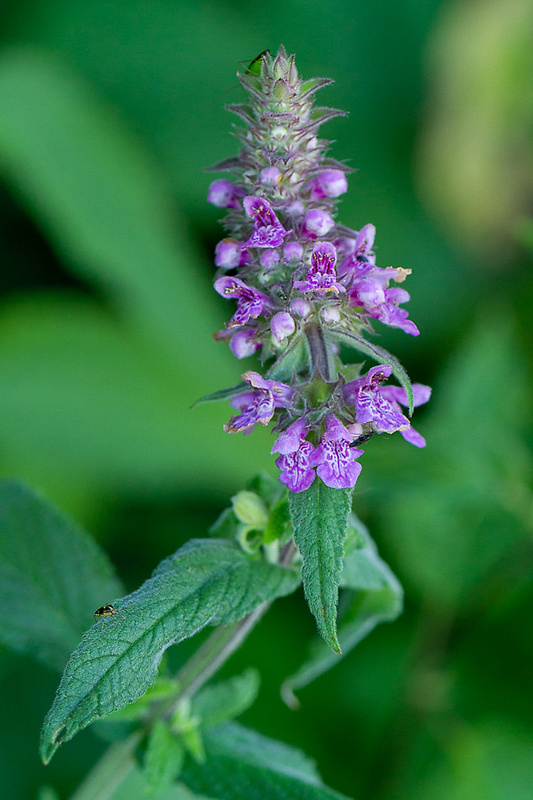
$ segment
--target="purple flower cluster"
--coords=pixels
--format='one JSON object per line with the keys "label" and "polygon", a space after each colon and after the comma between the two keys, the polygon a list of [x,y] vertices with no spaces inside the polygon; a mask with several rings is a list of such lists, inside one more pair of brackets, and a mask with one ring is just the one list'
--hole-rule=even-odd
{"label": "purple flower cluster", "polygon": [[[426,445],[422,436],[414,430],[398,404],[410,405],[406,386],[382,385],[393,373],[393,358],[363,374],[351,367],[355,380],[347,381],[339,355],[341,343],[348,339],[366,353],[364,334],[372,334],[372,319],[415,336],[420,333],[402,306],[410,297],[400,286],[411,270],[377,266],[374,250],[375,228],[369,223],[354,231],[336,221],[337,200],[347,189],[348,167],[327,156],[328,143],[318,138],[319,125],[343,112],[313,107],[314,93],[331,81],[326,79],[300,80],[293,60],[281,47],[277,55],[262,54],[260,74],[248,72],[238,78],[249,96],[248,102],[229,107],[247,126],[236,133],[242,146],[238,157],[226,160],[212,169],[230,173],[233,179],[217,179],[210,185],[208,201],[228,211],[225,223],[228,235],[216,246],[215,263],[219,270],[213,287],[224,298],[236,302],[236,311],[216,339],[229,341],[231,350],[239,360],[257,353],[267,367],[265,377],[251,370],[243,375],[243,388],[231,401],[239,413],[224,426],[227,432],[250,432],[256,424],[274,423],[279,435],[273,447],[282,482],[293,492],[305,491],[317,477],[332,488],[353,488],[360,472],[358,441],[366,440],[373,432],[399,433],[418,448]],[[412,386],[412,406],[429,400],[430,387]]]}

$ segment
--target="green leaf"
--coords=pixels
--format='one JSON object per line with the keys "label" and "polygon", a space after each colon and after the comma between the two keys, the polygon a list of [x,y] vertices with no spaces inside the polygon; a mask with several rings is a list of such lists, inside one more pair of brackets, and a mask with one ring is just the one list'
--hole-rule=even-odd
{"label": "green leaf", "polygon": [[317,623],[319,631],[326,642],[337,653],[341,652],[337,636],[336,624],[338,592],[343,559],[343,549],[351,505],[352,489],[332,489],[317,479],[305,492],[290,493],[290,508],[294,529],[294,537],[303,559],[302,576],[306,598]]}
{"label": "green leaf", "polygon": [[150,734],[145,755],[144,770],[147,794],[153,797],[159,797],[166,792],[179,775],[183,767],[185,751],[177,736],[172,733],[167,723],[159,720],[154,725]]}
{"label": "green leaf", "polygon": [[219,800],[316,800],[342,800],[343,796],[323,786],[312,762],[299,751],[281,743],[274,741],[234,724],[228,724],[207,733],[205,739],[207,757],[205,763],[200,766],[189,760],[182,774],[182,781],[194,791],[200,791]]}
{"label": "green leaf", "polygon": [[248,387],[242,382],[234,386],[210,393],[199,398],[192,404],[191,408],[210,403],[230,399],[239,394],[243,393]]}
{"label": "green leaf", "polygon": [[336,339],[341,343],[347,346],[357,350],[373,358],[377,363],[382,364],[390,365],[396,378],[406,391],[408,400],[409,414],[412,415],[414,406],[413,393],[411,383],[406,371],[397,359],[386,350],[373,343],[369,342],[361,336],[346,331],[336,330],[329,331],[329,336]]}
{"label": "green leaf", "polygon": [[0,628],[0,641],[14,650],[31,655],[48,665],[61,670],[71,651],[89,622],[95,609],[122,593],[120,582],[114,576],[110,563],[91,537],[36,493],[17,481],[0,481],[0,606],[3,612],[3,619]]}
{"label": "green leaf", "polygon": [[254,703],[259,691],[260,677],[257,670],[249,669],[240,675],[223,682],[206,687],[199,691],[191,700],[191,715],[199,717],[201,728],[213,727],[236,717],[245,711]]}
{"label": "green leaf", "polygon": [[154,681],[162,654],[169,646],[193,635],[209,624],[226,624],[240,619],[261,604],[291,593],[298,584],[298,576],[295,571],[270,564],[262,560],[246,556],[234,543],[221,540],[192,540],[171,557],[162,562],[148,581],[117,605],[123,615],[115,615],[99,622],[86,632],[77,650],[72,654],[64,673],[52,707],[43,725],[41,741],[41,756],[46,763],[50,760],[58,746],[95,720],[132,702],[142,695]]}
{"label": "green leaf", "polygon": [[229,377],[229,355],[213,357],[214,347],[210,334],[218,310],[207,283],[190,280],[191,266],[200,260],[187,241],[165,177],[142,144],[121,123],[117,114],[103,103],[77,73],[45,51],[27,47],[5,49],[0,60],[0,158],[3,174],[19,193],[61,257],[81,277],[110,290],[114,303],[137,327],[155,339],[170,359],[211,375],[214,385],[226,383]]}
{"label": "green leaf", "polygon": [[[403,602],[403,592],[399,582],[385,562],[379,556],[375,545],[363,525],[357,519],[356,524],[358,536],[364,536],[362,545],[346,556],[341,577],[341,586],[351,590],[349,602],[345,606],[339,625],[338,633],[343,657],[351,650],[381,622],[394,620],[401,613]],[[290,707],[298,707],[298,702],[293,694],[294,690],[304,687],[338,663],[339,658],[318,638],[312,645],[308,659],[293,676],[286,680],[282,688],[282,696]]]}

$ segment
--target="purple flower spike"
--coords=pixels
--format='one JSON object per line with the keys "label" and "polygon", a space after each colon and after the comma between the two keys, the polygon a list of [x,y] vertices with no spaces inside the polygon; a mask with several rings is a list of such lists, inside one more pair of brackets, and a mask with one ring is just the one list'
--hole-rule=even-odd
{"label": "purple flower spike", "polygon": [[276,381],[263,379],[259,373],[249,371],[242,376],[252,389],[232,399],[231,404],[234,408],[241,409],[240,415],[235,416],[224,426],[224,430],[229,433],[245,432],[258,423],[266,425],[270,422],[276,408],[290,405],[295,391],[287,385]]}
{"label": "purple flower spike", "polygon": [[215,281],[214,288],[219,294],[227,299],[232,298],[237,300],[238,306],[237,310],[228,324],[228,327],[245,324],[252,318],[256,318],[268,308],[270,307],[270,301],[268,297],[257,290],[248,286],[238,278],[223,276]]}
{"label": "purple flower spike", "polygon": [[312,239],[314,239],[326,236],[335,224],[333,219],[329,213],[321,209],[311,209],[305,214],[302,225],[302,233]]}
{"label": "purple flower spike", "polygon": [[298,419],[283,433],[279,436],[271,450],[271,453],[280,453],[275,465],[281,470],[280,480],[291,491],[295,493],[304,491],[310,487],[316,477],[313,467],[313,460],[315,449],[312,444],[305,439],[307,429],[305,419]]}
{"label": "purple flower spike", "polygon": [[250,247],[276,247],[282,244],[284,237],[290,232],[285,230],[272,210],[270,205],[264,198],[257,196],[244,197],[243,203],[246,214],[254,221],[254,229],[252,234],[245,244]]}
{"label": "purple flower spike", "polygon": [[244,191],[228,180],[224,179],[218,179],[210,184],[207,200],[217,207],[223,208],[241,209],[239,198],[244,195]]}
{"label": "purple flower spike", "polygon": [[313,250],[311,258],[311,266],[307,274],[307,279],[304,281],[295,281],[294,286],[297,289],[304,292],[311,291],[323,293],[326,292],[333,292],[337,294],[346,291],[343,285],[338,283],[335,269],[336,259],[336,253],[335,248],[331,243],[326,241],[317,243]]}
{"label": "purple flower spike", "polygon": [[325,431],[322,440],[313,457],[313,461],[317,468],[317,474],[326,485],[331,488],[353,488],[362,469],[361,465],[355,462],[365,451],[350,447],[353,437],[346,428],[333,414],[329,413],[325,420]]}
{"label": "purple flower spike", "polygon": [[334,169],[322,171],[316,178],[311,180],[309,184],[310,194],[311,201],[318,201],[327,197],[331,198],[335,198],[346,192],[348,187],[346,175],[343,171]]}

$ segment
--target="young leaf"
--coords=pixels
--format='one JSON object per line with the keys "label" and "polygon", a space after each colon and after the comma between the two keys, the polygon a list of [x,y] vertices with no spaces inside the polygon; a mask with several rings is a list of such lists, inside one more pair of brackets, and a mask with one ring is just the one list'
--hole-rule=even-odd
{"label": "young leaf", "polygon": [[348,489],[331,489],[317,479],[306,491],[290,494],[290,508],[294,529],[294,537],[303,559],[302,576],[306,598],[317,623],[320,633],[329,646],[337,653],[341,652],[337,636],[336,623],[338,591],[343,559],[343,549],[351,503],[352,491]]}
{"label": "young leaf", "polygon": [[313,762],[296,749],[262,736],[235,724],[229,724],[205,733],[206,762],[200,766],[189,759],[180,779],[195,792],[201,792],[218,800],[313,800],[342,800],[343,796],[324,786],[317,773]]}
{"label": "young leaf", "polygon": [[259,690],[260,678],[259,673],[252,668],[243,673],[219,684],[208,686],[199,691],[191,700],[191,716],[199,718],[201,727],[206,728],[213,727],[236,717],[242,713],[254,703]]}
{"label": "young leaf", "polygon": [[61,670],[92,616],[95,609],[122,593],[120,582],[114,577],[112,568],[105,555],[90,536],[36,493],[17,481],[7,480],[0,482],[0,606],[3,612],[3,619],[0,628],[0,641],[14,650],[31,655],[48,665]]}
{"label": "young leaf", "polygon": [[159,720],[154,726],[150,735],[145,756],[144,771],[146,783],[146,793],[152,797],[159,797],[165,793],[179,775],[183,766],[185,751],[177,736],[172,733],[167,724]]}
{"label": "young leaf", "polygon": [[386,350],[373,343],[368,341],[363,337],[347,331],[336,330],[330,332],[330,336],[336,338],[340,343],[357,350],[371,357],[380,364],[386,364],[392,366],[394,375],[406,391],[408,400],[409,414],[412,415],[414,406],[413,392],[411,383],[406,371],[398,360]]}
{"label": "young leaf", "polygon": [[193,635],[209,624],[226,624],[240,619],[261,604],[291,593],[299,583],[296,572],[246,555],[232,542],[221,540],[192,540],[171,557],[162,562],[148,581],[117,605],[122,614],[116,614],[95,625],[85,633],[79,646],[68,662],[53,704],[44,722],[41,739],[41,756],[46,763],[50,760],[58,746],[95,720],[132,702],[142,695],[154,681],[162,655],[169,646]]}
{"label": "young leaf", "polygon": [[[352,649],[381,622],[394,620],[401,612],[403,597],[402,587],[388,566],[379,556],[375,545],[362,523],[356,520],[357,535],[362,537],[362,546],[346,556],[341,577],[340,585],[353,591],[339,625],[339,639],[344,656]],[[338,659],[322,641],[318,639],[312,645],[309,659],[302,665],[298,671],[285,682],[282,688],[282,696],[291,708],[299,705],[293,694],[294,690],[299,689],[311,682],[338,663]]]}

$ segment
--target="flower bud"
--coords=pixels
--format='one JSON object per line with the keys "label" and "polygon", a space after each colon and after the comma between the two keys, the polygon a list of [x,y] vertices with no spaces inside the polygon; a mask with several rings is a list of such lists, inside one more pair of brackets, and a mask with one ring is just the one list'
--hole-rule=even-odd
{"label": "flower bud", "polygon": [[280,257],[277,251],[273,249],[269,250],[265,250],[261,252],[259,260],[261,265],[264,269],[269,270],[276,266],[279,263]]}
{"label": "flower bud", "polygon": [[326,236],[327,234],[335,224],[333,219],[329,213],[321,209],[310,209],[305,215],[303,221],[303,232],[310,238],[314,239],[320,237]]}
{"label": "flower bud", "polygon": [[240,204],[238,198],[244,195],[243,191],[229,180],[225,179],[218,179],[210,184],[207,200],[217,207],[222,208],[227,208],[240,209]]}
{"label": "flower bud", "polygon": [[215,251],[215,262],[216,266],[225,269],[232,269],[242,265],[243,249],[239,243],[232,239],[228,238],[223,240],[217,244]]}
{"label": "flower bud", "polygon": [[242,523],[254,529],[260,530],[264,529],[268,520],[268,514],[265,505],[259,496],[253,492],[244,490],[237,493],[232,499],[233,510],[238,520]]}
{"label": "flower bud", "polygon": [[281,172],[277,167],[274,166],[263,169],[261,172],[260,175],[261,182],[266,186],[274,186],[279,185],[281,177]]}
{"label": "flower bud", "polygon": [[295,322],[291,315],[286,312],[278,312],[271,318],[271,332],[280,341],[288,337],[294,333],[296,327]]}
{"label": "flower bud", "polygon": [[260,342],[256,341],[254,337],[256,332],[254,329],[244,328],[243,329],[237,330],[230,340],[230,348],[236,357],[240,359],[253,355],[261,346]]}
{"label": "flower bud", "polygon": [[322,309],[321,313],[321,317],[324,323],[329,324],[337,324],[340,320],[340,312],[338,308],[334,306],[329,306]]}
{"label": "flower bud", "polygon": [[335,198],[346,192],[348,187],[346,176],[342,170],[332,169],[321,173],[309,183],[310,195],[311,200],[316,201],[327,197],[331,198]]}
{"label": "flower bud", "polygon": [[308,317],[311,313],[312,310],[310,304],[303,298],[296,298],[291,301],[290,305],[290,309],[292,313],[303,318]]}
{"label": "flower bud", "polygon": [[286,261],[301,261],[303,254],[303,248],[301,244],[296,241],[286,243],[283,249],[283,254]]}

